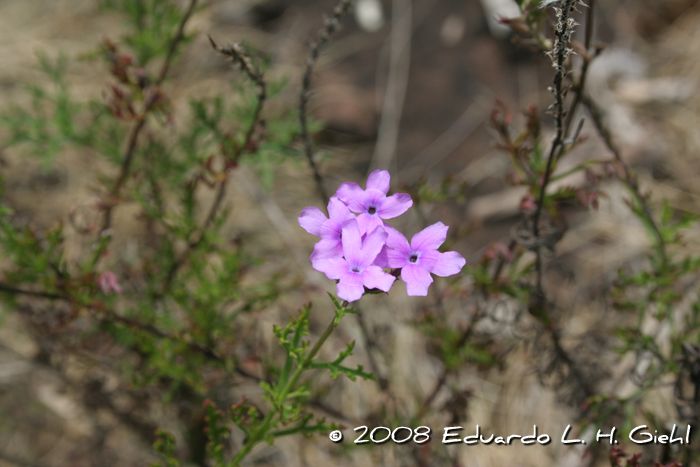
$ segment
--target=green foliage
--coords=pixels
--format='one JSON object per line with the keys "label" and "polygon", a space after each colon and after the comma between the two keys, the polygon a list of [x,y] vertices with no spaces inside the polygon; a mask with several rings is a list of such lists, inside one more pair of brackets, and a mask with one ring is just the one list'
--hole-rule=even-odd
{"label": "green foliage", "polygon": [[494,351],[487,343],[474,338],[464,339],[464,330],[450,326],[430,314],[424,316],[420,324],[426,334],[431,340],[431,344],[435,352],[449,372],[470,365],[475,365],[480,368],[488,368],[500,365],[498,357]]}
{"label": "green foliage", "polygon": [[131,32],[123,37],[123,41],[132,49],[140,65],[145,66],[154,58],[163,57],[168,53],[172,39],[182,18],[181,3],[171,0],[100,0],[100,7],[106,11],[115,11],[122,14],[130,28]]}
{"label": "green foliage", "polygon": [[312,348],[304,337],[308,335],[310,311],[311,307],[308,305],[299,311],[299,316],[291,319],[289,324],[283,327],[274,325],[273,330],[286,355],[284,365],[276,372],[277,378],[271,381],[261,381],[260,386],[264,391],[264,398],[270,406],[265,416],[245,398],[229,409],[229,418],[246,436],[245,444],[228,464],[224,455],[223,440],[228,437],[229,429],[223,422],[223,412],[216,410],[211,400],[205,403],[207,414],[209,443],[207,449],[211,458],[219,465],[237,466],[255,445],[263,441],[272,444],[275,438],[296,434],[310,435],[316,433],[326,433],[338,427],[334,424],[329,424],[307,412],[305,402],[309,396],[308,383],[299,381],[305,373],[318,369],[328,369],[333,379],[342,373],[353,380],[358,376],[367,379],[374,379],[373,375],[362,371],[362,366],[352,369],[341,365],[344,359],[351,355],[354,343],[350,344],[333,362],[316,362],[314,357],[337,324],[337,319],[346,313],[345,304],[340,304],[335,297],[331,296],[335,306],[335,318]]}
{"label": "green foliage", "polygon": [[12,269],[5,272],[5,276],[8,281],[19,286],[23,284],[41,284],[47,293],[57,293],[62,281],[68,279],[68,274],[62,263],[63,249],[62,224],[58,223],[55,227],[45,232],[43,236],[28,226],[17,225],[13,217],[13,210],[0,206],[0,242],[2,255],[14,265]]}
{"label": "green foliage", "polygon": [[364,371],[362,366],[358,365],[356,369],[349,368],[340,364],[348,357],[351,356],[355,345],[354,341],[348,343],[346,349],[340,353],[337,359],[331,362],[320,362],[311,364],[309,368],[324,369],[329,369],[331,378],[335,379],[342,374],[346,375],[350,380],[355,381],[357,377],[359,377],[365,380],[376,380],[376,377],[372,374]]}
{"label": "green foliage", "polygon": [[224,412],[216,408],[212,400],[206,400],[204,404],[206,415],[205,419],[207,423],[206,432],[208,440],[206,448],[209,456],[217,466],[221,466],[226,465],[225,453],[223,445],[225,440],[229,438],[231,429],[223,424],[224,418]]}
{"label": "green foliage", "polygon": [[157,430],[156,435],[156,440],[153,446],[155,452],[163,458],[162,462],[157,462],[150,464],[150,467],[178,467],[181,465],[175,456],[176,443],[173,435],[165,430]]}
{"label": "green foliage", "polygon": [[29,153],[42,159],[44,168],[48,169],[57,154],[68,144],[84,144],[92,139],[93,129],[89,127],[84,130],[75,126],[80,116],[86,108],[72,99],[65,78],[68,61],[63,54],[53,61],[43,53],[36,53],[42,71],[47,75],[51,83],[47,90],[44,86],[32,85],[27,87],[27,91],[31,97],[31,111],[15,105],[0,115],[0,125],[8,130],[8,135],[4,142],[7,147],[22,145],[28,149]]}

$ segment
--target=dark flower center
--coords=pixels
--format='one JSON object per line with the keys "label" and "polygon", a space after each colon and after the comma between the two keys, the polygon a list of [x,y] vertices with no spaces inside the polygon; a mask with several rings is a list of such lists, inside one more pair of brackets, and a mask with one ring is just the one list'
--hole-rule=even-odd
{"label": "dark flower center", "polygon": [[351,271],[357,273],[361,272],[359,271],[359,267],[355,266],[351,268]]}
{"label": "dark flower center", "polygon": [[375,207],[371,207],[368,209],[368,213],[371,215],[375,214],[376,213],[376,209]]}
{"label": "dark flower center", "polygon": [[414,263],[417,261],[418,257],[418,256],[414,254],[409,257],[409,262]]}

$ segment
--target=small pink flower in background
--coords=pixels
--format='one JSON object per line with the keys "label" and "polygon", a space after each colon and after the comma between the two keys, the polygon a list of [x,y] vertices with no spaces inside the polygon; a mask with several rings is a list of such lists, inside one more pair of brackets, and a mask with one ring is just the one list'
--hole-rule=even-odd
{"label": "small pink flower in background", "polygon": [[500,257],[509,262],[513,261],[514,255],[512,251],[504,243],[500,242],[492,242],[487,248],[483,256],[483,260],[489,261]]}
{"label": "small pink flower in background", "polygon": [[119,295],[122,295],[122,290],[118,282],[116,276],[112,272],[108,271],[102,271],[98,283],[104,294],[108,294],[112,291]]}
{"label": "small pink flower in background", "polygon": [[526,194],[521,201],[519,208],[522,211],[535,211],[537,207],[537,205],[535,199],[531,194]]}
{"label": "small pink flower in background", "polygon": [[356,301],[362,297],[365,287],[371,289],[376,288],[388,293],[394,281],[395,277],[383,271],[380,267],[372,264],[384,245],[388,234],[380,227],[374,229],[363,241],[357,220],[352,219],[342,225],[342,248],[344,257],[326,258],[316,260],[314,268],[323,273],[331,280],[339,280],[337,287],[337,293],[338,297],[349,302]]}
{"label": "small pink flower in background", "polygon": [[448,228],[441,221],[426,228],[412,237],[410,244],[403,234],[393,229],[388,233],[386,254],[388,266],[392,268],[401,268],[401,277],[406,284],[408,296],[427,296],[428,288],[433,281],[430,273],[443,277],[458,274],[467,262],[459,253],[453,251],[442,253],[436,249],[445,242]]}
{"label": "small pink flower in background", "polygon": [[376,227],[384,226],[383,219],[394,218],[406,212],[413,204],[410,195],[403,193],[396,193],[390,197],[386,196],[390,188],[390,173],[385,170],[376,170],[368,176],[366,191],[355,183],[345,183],[340,186],[337,192],[338,198],[349,207],[352,212],[360,213],[357,217],[361,233],[372,232]]}

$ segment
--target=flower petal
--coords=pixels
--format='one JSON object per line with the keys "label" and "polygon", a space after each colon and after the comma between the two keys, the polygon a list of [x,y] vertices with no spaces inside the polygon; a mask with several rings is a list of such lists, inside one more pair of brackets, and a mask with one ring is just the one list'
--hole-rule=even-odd
{"label": "flower petal", "polygon": [[333,220],[339,223],[341,223],[353,217],[354,216],[346,204],[341,201],[337,196],[338,195],[334,195],[330,198],[328,206],[329,219]]}
{"label": "flower petal", "polygon": [[433,272],[433,268],[435,267],[439,260],[439,256],[441,253],[436,250],[430,250],[426,251],[421,251],[416,264],[425,269],[429,272]]}
{"label": "flower petal", "polygon": [[402,268],[410,264],[408,254],[407,256],[404,252],[392,249],[386,249],[386,261],[387,267],[392,268]]}
{"label": "flower petal", "polygon": [[320,236],[321,228],[322,224],[328,220],[321,210],[316,207],[307,207],[302,211],[298,221],[301,227],[305,229],[309,233],[313,235]]}
{"label": "flower petal", "polygon": [[375,264],[385,267],[397,268],[401,268],[408,264],[411,251],[407,240],[404,235],[394,228],[385,223],[384,228],[388,235],[387,238],[385,247],[379,255],[386,255],[386,266],[380,264],[375,261]]}
{"label": "flower petal", "polygon": [[323,239],[314,245],[314,250],[310,258],[313,265],[318,259],[339,258],[343,256],[342,249],[342,242],[338,239]]}
{"label": "flower petal", "polygon": [[363,269],[371,265],[379,254],[385,244],[387,234],[382,227],[376,227],[364,240],[362,243],[362,249],[358,258],[359,261],[358,266]]}
{"label": "flower petal", "polygon": [[426,228],[414,235],[411,240],[411,248],[415,251],[419,251],[423,252],[432,250],[436,250],[443,244],[446,239],[447,233],[449,227],[440,222],[438,222]]}
{"label": "flower petal", "polygon": [[342,224],[342,247],[344,256],[350,266],[356,266],[359,262],[360,254],[362,246],[362,240],[359,226],[357,220],[351,219]]}
{"label": "flower petal", "polygon": [[363,282],[364,286],[370,289],[376,288],[385,292],[389,291],[396,278],[390,274],[386,273],[379,266],[370,266],[362,272]]}
{"label": "flower petal", "polygon": [[365,208],[365,212],[368,212],[371,207],[373,207],[377,210],[386,202],[387,198],[386,194],[378,190],[369,188],[365,191],[366,197],[365,201],[366,203]]}
{"label": "flower petal", "polygon": [[361,274],[352,272],[346,272],[340,280],[337,286],[337,293],[338,297],[349,302],[355,301],[361,298],[364,293],[363,278]]}
{"label": "flower petal", "polygon": [[420,266],[414,264],[410,264],[402,268],[401,273],[402,278],[406,284],[407,290],[407,294],[410,296],[427,296],[429,286],[433,281],[433,280],[429,272]]}
{"label": "flower petal", "polygon": [[453,251],[443,253],[439,253],[438,261],[436,265],[432,268],[431,272],[441,277],[445,277],[459,273],[466,264],[466,260],[458,253]]}
{"label": "flower petal", "polygon": [[375,259],[373,263],[373,265],[383,268],[389,267],[388,263],[387,252],[389,251],[388,246],[384,245]]}
{"label": "flower petal", "polygon": [[404,213],[412,206],[413,202],[409,194],[403,193],[395,193],[395,194],[386,198],[377,210],[379,216],[384,219],[389,219],[394,218]]}
{"label": "flower petal", "polygon": [[383,227],[384,223],[381,218],[376,215],[371,215],[366,213],[362,213],[357,216],[357,220],[360,228],[360,231],[363,235],[367,233],[371,232],[378,227]]}
{"label": "flower petal", "polygon": [[323,239],[331,239],[340,240],[342,231],[342,222],[338,222],[332,219],[330,219],[324,222],[320,230],[320,237]]}
{"label": "flower petal", "polygon": [[390,175],[388,171],[384,170],[375,170],[369,175],[366,186],[367,189],[374,189],[380,191],[385,195],[387,194],[390,188]]}
{"label": "flower petal", "polygon": [[388,235],[386,243],[389,248],[407,252],[408,253],[410,249],[409,243],[404,235],[396,229],[388,224],[384,224],[384,228]]}
{"label": "flower petal", "polygon": [[364,212],[366,206],[367,196],[364,190],[356,183],[343,183],[338,189],[336,195],[340,200],[348,206],[351,211],[361,213],[359,212]]}
{"label": "flower petal", "polygon": [[326,258],[322,259],[317,259],[312,265],[314,269],[325,274],[330,280],[338,280],[348,273],[348,263],[342,258]]}

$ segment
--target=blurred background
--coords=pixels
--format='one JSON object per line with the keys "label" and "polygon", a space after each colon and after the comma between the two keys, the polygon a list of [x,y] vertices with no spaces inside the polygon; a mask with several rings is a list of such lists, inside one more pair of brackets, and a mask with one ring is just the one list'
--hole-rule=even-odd
{"label": "blurred background", "polygon": [[[390,167],[394,191],[409,191],[421,183],[438,184],[447,177],[462,187],[459,200],[425,205],[423,215],[432,222],[442,221],[460,236],[449,248],[459,251],[470,264],[476,263],[492,241],[508,242],[523,191],[503,183],[511,168],[508,156],[498,150],[488,121],[497,98],[513,112],[515,125],[523,125],[522,111],[533,105],[545,110],[551,103],[552,66],[547,58],[513,42],[510,32],[495,19],[517,15],[517,5],[509,0],[360,0],[319,59],[313,76],[310,112],[324,127],[314,138],[321,153],[320,166],[330,193],[346,180],[363,184],[372,169]],[[668,199],[673,207],[700,215],[700,94],[700,3],[693,0],[598,0],[593,43],[606,47],[588,74],[588,93],[607,113],[612,131],[626,161],[639,171],[641,185],[655,200]],[[29,324],[5,309],[0,334],[0,467],[115,466],[145,465],[155,457],[138,432],[149,428],[109,414],[88,398],[90,368],[68,358],[59,366],[42,364],[49,359]],[[496,448],[492,446],[458,447],[434,465],[606,465],[605,459],[588,459],[556,442],[567,424],[575,424],[577,411],[537,377],[537,342],[494,320],[480,329],[509,351],[501,365],[457,375],[449,386],[468,395],[467,406],[427,414],[418,423],[435,428],[434,443],[453,417],[470,432],[476,423],[502,435],[531,433],[533,423],[555,438],[550,446]],[[191,19],[187,30],[194,33],[164,86],[175,107],[186,107],[188,98],[225,90],[234,71],[211,50],[206,34],[222,45],[242,41],[272,57],[268,76],[289,79],[279,105],[294,106],[309,47],[335,3],[328,0],[211,0]],[[600,322],[612,319],[600,297],[620,267],[641,261],[648,246],[643,228],[627,211],[623,186],[610,182],[598,211],[570,208],[569,229],[549,263],[549,289],[557,302],[566,304],[571,342],[612,375],[608,387],[616,387],[626,370],[604,338],[587,333]],[[237,212],[229,231],[233,237],[248,242],[264,262],[255,275],[281,272],[306,284],[254,318],[252,346],[272,347],[270,327],[286,322],[300,304],[322,298],[333,286],[307,262],[315,240],[300,229],[295,219],[305,206],[321,206],[304,159],[277,168],[271,190],[243,169],[225,201]],[[0,0],[0,107],[30,103],[23,86],[46,80],[37,68],[36,50],[54,58],[63,52],[70,60],[67,76],[73,96],[81,101],[105,96],[106,81],[104,68],[80,59],[106,37],[118,40],[123,29],[122,18],[99,10],[94,0]],[[345,427],[389,422],[362,418],[427,396],[441,372],[424,335],[413,325],[419,315],[434,306],[435,296],[420,300],[394,295],[363,298],[364,329],[354,321],[341,326],[333,351],[349,340],[371,341],[378,358],[374,364],[391,383],[391,396],[371,382],[328,381],[326,401],[343,413]],[[0,149],[7,198],[22,217],[43,229],[92,202],[96,175],[115,172],[84,151],[63,151],[49,169],[18,151]],[[258,465],[402,465],[401,446],[383,445],[339,455],[325,436],[305,440],[292,437],[258,450],[249,462]],[[581,132],[588,138],[573,154],[571,163],[610,157],[588,121]],[[120,210],[114,229],[123,234],[123,254],[129,254],[129,242],[139,242],[134,211]],[[408,236],[420,230],[420,216],[411,211],[399,223]],[[659,404],[649,410],[673,411],[668,395],[660,392]],[[367,367],[367,345],[357,345],[354,358]],[[695,232],[686,238],[687,251],[699,251]],[[256,390],[254,383],[231,390],[237,395]],[[468,311],[463,301],[454,298],[451,309]],[[76,251],[85,246],[78,238],[67,239]],[[445,407],[447,394],[437,396],[435,407]],[[545,128],[551,133],[552,118],[544,117]],[[154,407],[153,420],[167,420]],[[109,403],[119,406],[119,393]]]}

